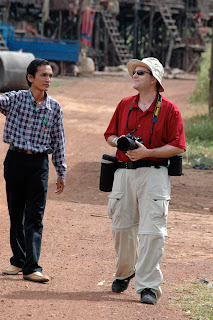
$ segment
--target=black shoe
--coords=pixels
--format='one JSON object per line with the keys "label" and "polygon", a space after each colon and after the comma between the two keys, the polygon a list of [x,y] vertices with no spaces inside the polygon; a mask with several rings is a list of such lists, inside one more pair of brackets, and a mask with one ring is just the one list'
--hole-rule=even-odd
{"label": "black shoe", "polygon": [[153,304],[153,305],[157,303],[157,297],[155,293],[156,292],[154,292],[150,289],[149,288],[145,288],[141,293],[141,303],[149,304]]}
{"label": "black shoe", "polygon": [[130,279],[131,279],[136,275],[134,274],[129,277],[125,279],[121,280],[117,279],[112,283],[112,292],[120,293],[126,290],[128,287]]}

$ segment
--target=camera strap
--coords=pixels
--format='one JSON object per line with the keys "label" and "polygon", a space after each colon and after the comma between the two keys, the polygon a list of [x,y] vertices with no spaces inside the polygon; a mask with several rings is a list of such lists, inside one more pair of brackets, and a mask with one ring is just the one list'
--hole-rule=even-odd
{"label": "camera strap", "polygon": [[[159,114],[162,102],[162,98],[160,94],[158,92],[158,96],[157,99],[153,116],[152,121],[152,126],[150,138],[149,144],[149,148],[150,150],[152,136],[154,128],[154,126],[156,123],[158,119]],[[128,122],[129,116],[131,112],[134,108],[133,105],[135,101],[136,97],[135,97],[131,104],[129,108],[129,110],[127,118],[126,126],[127,130],[132,130],[131,133],[131,134],[135,132],[138,129],[132,129],[128,128]]]}
{"label": "camera strap", "polygon": [[127,130],[132,130],[131,133],[133,133],[138,129],[132,129],[128,128],[128,122],[129,116],[131,112],[134,108],[133,105],[135,101],[136,97],[135,97],[132,102],[129,108],[129,113],[128,111],[126,126]]}
{"label": "camera strap", "polygon": [[150,138],[149,144],[149,148],[150,150],[152,136],[155,123],[157,122],[161,106],[162,100],[162,98],[160,94],[158,92],[158,97],[157,99],[155,108],[152,120],[152,126]]}

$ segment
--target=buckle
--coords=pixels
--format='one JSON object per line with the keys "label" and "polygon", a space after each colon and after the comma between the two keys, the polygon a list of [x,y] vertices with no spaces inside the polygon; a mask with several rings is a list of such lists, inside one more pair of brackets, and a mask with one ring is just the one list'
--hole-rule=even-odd
{"label": "buckle", "polygon": [[30,154],[28,155],[33,154],[33,152],[28,150],[27,150],[23,153]]}
{"label": "buckle", "polygon": [[132,161],[128,161],[126,162],[125,163],[125,167],[128,169],[135,169],[134,163]]}

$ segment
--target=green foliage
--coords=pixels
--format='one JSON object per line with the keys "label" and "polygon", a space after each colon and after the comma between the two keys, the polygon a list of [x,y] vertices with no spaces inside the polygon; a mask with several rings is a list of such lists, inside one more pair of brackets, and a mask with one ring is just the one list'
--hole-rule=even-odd
{"label": "green foliage", "polygon": [[201,55],[200,66],[200,70],[198,73],[196,88],[193,93],[190,99],[190,102],[197,103],[208,103],[209,97],[209,74],[211,58],[211,47],[212,46],[208,45],[206,51]]}
{"label": "green foliage", "polygon": [[[185,163],[190,166],[197,164],[209,164],[213,169],[213,118],[210,118],[208,114],[198,115],[188,119],[184,119],[185,130],[187,147],[187,151],[184,155]],[[204,103],[206,106],[209,101],[209,81],[210,83],[209,74],[211,58],[211,46],[209,45],[204,53],[202,54],[200,62],[200,70],[197,79],[196,88],[193,93],[189,101],[198,107],[195,107],[200,109],[194,110],[194,113],[199,114],[199,111],[203,112],[202,111]]]}
{"label": "green foliage", "polygon": [[199,115],[184,121],[186,126],[185,130],[186,138],[192,142],[198,142],[204,144],[212,143],[213,135],[213,119],[209,118],[209,116],[205,114],[206,115]]}
{"label": "green foliage", "polygon": [[213,168],[213,117],[212,119],[206,114],[187,119],[184,120],[185,131],[187,148],[187,152],[183,156],[186,166],[192,166],[196,164],[207,164]]}
{"label": "green foliage", "polygon": [[51,87],[54,88],[58,87],[63,86],[65,85],[63,81],[59,79],[55,80],[57,79],[53,79],[52,84],[51,82]]}
{"label": "green foliage", "polygon": [[188,319],[199,320],[213,320],[213,290],[212,286],[208,286],[207,284],[199,283],[197,281],[177,289],[175,290],[179,293],[181,293],[181,297],[175,298],[174,304],[179,307],[185,311],[185,315]]}

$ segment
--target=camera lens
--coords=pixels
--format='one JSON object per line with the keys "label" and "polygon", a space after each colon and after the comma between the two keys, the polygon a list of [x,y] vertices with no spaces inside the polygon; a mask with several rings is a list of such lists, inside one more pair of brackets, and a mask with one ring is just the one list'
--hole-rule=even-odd
{"label": "camera lens", "polygon": [[135,141],[130,138],[126,137],[122,137],[117,140],[117,148],[119,151],[126,152],[129,150],[132,150],[136,148],[137,146],[135,142]]}

